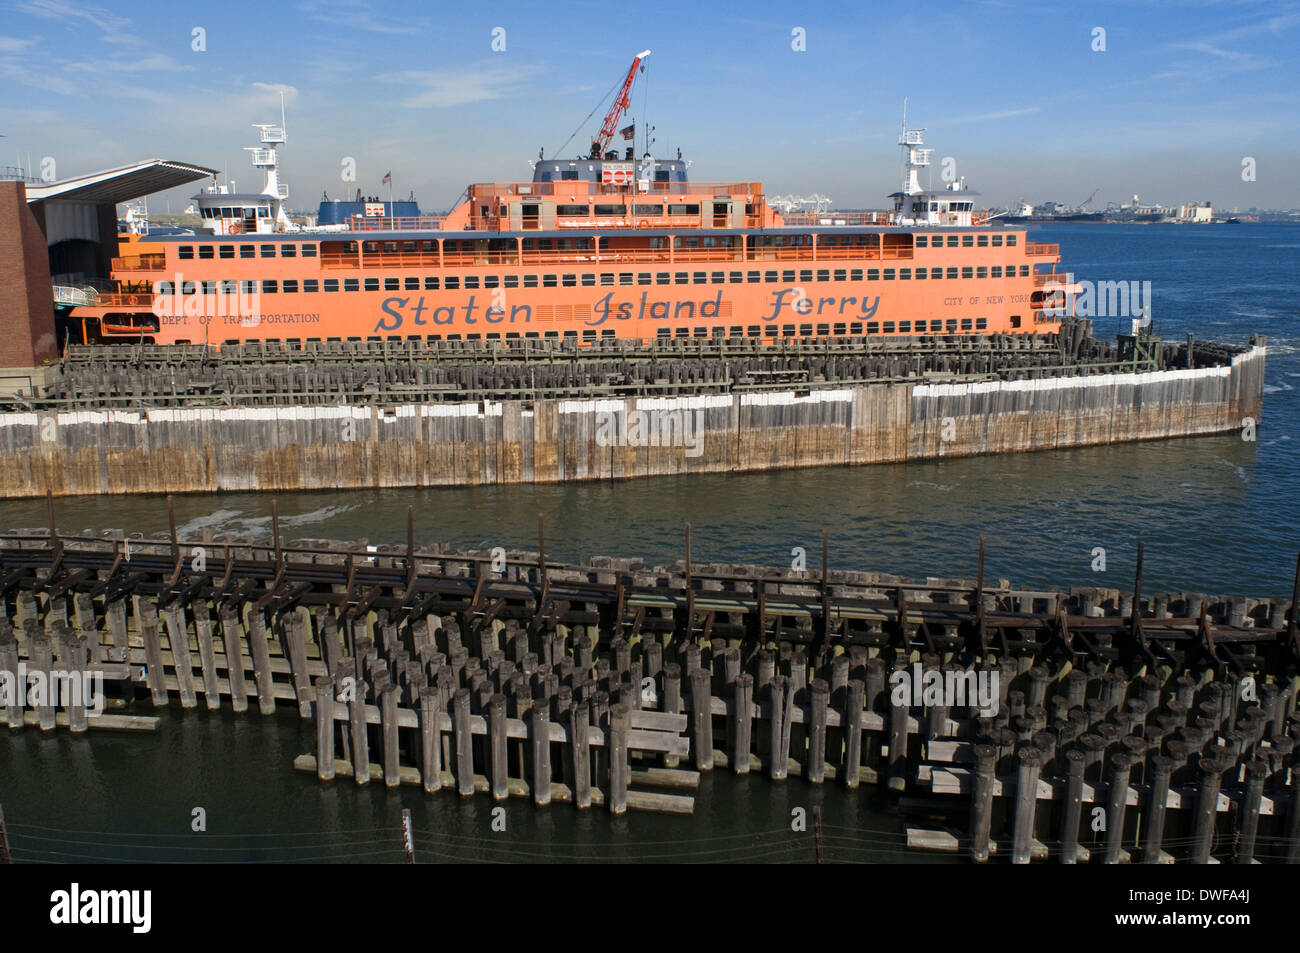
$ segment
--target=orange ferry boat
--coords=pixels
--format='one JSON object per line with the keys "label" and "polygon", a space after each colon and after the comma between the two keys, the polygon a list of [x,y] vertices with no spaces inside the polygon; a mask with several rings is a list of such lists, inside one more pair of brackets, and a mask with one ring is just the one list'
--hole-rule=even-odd
{"label": "orange ferry boat", "polygon": [[922,189],[918,174],[932,160],[919,129],[902,129],[906,176],[891,213],[780,213],[766,203],[761,182],[689,182],[686,162],[608,149],[645,51],[637,57],[587,157],[535,161],[531,182],[470,184],[465,200],[444,216],[354,216],[343,231],[297,231],[282,210],[287,189],[278,179],[276,146],[285,141],[283,126],[260,126],[262,145],[251,149],[253,164],[267,173],[261,193],[229,193],[214,186],[199,196],[207,234],[121,237],[112,272],[116,289],[70,315],[83,340],[221,345],[251,341],[296,343],[343,340],[640,339],[746,337],[759,339],[1047,333],[1058,330],[1072,276],[1055,272],[1059,246],[1028,242],[1026,230],[982,224],[974,210],[973,194],[960,181],[940,190]]}

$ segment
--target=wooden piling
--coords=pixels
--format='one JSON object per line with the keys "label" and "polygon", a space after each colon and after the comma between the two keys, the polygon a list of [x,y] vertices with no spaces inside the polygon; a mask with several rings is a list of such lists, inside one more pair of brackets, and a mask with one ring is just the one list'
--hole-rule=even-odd
{"label": "wooden piling", "polygon": [[317,745],[316,760],[318,780],[331,781],[335,776],[334,753],[334,681],[326,675],[316,678],[316,703],[315,714],[317,734]]}

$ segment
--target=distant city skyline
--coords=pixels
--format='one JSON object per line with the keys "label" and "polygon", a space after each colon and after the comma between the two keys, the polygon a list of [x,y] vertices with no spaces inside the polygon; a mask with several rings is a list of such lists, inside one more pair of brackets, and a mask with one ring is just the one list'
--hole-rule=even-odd
{"label": "distant city skyline", "polygon": [[[944,163],[979,194],[978,207],[1053,200],[1076,206],[1096,190],[1091,209],[1132,200],[1167,206],[1210,200],[1218,209],[1300,207],[1300,75],[1295,48],[1300,32],[1300,5],[1288,2],[1098,3],[1060,8],[1028,0],[912,4],[890,9],[755,2],[733,13],[705,5],[659,4],[630,20],[609,6],[581,0],[545,7],[519,3],[483,4],[443,17],[418,4],[364,0],[304,0],[278,5],[96,4],[64,0],[1,0],[0,71],[12,91],[0,115],[0,165],[40,166],[50,156],[59,179],[157,156],[218,168],[243,191],[262,188],[243,148],[254,143],[253,123],[280,121],[280,89],[285,93],[288,139],[280,155],[291,208],[314,208],[323,190],[333,198],[390,194],[381,178],[391,170],[394,198],[413,192],[425,210],[449,208],[469,182],[529,179],[539,148],[560,159],[584,152],[635,52],[652,49],[622,125],[636,123],[638,156],[652,125],[656,156],[689,158],[697,181],[763,181],[767,194],[827,194],[835,207],[882,207],[902,182],[899,130],[906,96],[909,125],[923,127],[935,157],[929,185],[942,188]],[[152,197],[150,209],[181,211],[200,185]]]}

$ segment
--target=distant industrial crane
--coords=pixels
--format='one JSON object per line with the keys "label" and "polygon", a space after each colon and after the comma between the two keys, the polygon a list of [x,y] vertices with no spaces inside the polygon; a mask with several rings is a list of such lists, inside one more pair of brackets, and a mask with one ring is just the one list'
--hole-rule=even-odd
{"label": "distant industrial crane", "polygon": [[1099,191],[1099,187],[1098,189],[1094,189],[1093,193],[1085,200],[1081,203],[1079,207],[1081,210],[1089,206]]}
{"label": "distant industrial crane", "polygon": [[617,124],[630,103],[630,94],[636,73],[643,60],[652,53],[648,49],[636,55],[618,94],[605,118],[597,138],[591,142],[590,159],[600,159],[609,145],[617,129]]}

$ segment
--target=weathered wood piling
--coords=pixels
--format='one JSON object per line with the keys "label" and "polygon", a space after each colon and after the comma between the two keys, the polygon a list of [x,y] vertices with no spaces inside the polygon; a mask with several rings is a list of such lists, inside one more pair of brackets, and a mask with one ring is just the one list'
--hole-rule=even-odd
{"label": "weathered wood piling", "polygon": [[[1171,593],[1150,596],[1112,589],[1032,592],[982,578],[909,580],[863,571],[790,572],[751,566],[703,566],[689,558],[663,569],[603,556],[579,566],[551,563],[538,553],[508,553],[503,569],[486,553],[407,547],[281,540],[277,526],[270,545],[237,539],[130,539],[30,530],[0,534],[0,677],[16,678],[21,667],[50,678],[67,665],[101,673],[124,705],[168,706],[246,709],[251,695],[264,716],[288,707],[315,723],[313,749],[294,762],[326,783],[417,785],[430,795],[529,799],[536,807],[690,813],[701,771],[757,774],[777,783],[871,785],[896,794],[903,810],[952,816],[958,844],[975,861],[1145,862],[1294,861],[1300,812],[1295,797],[1297,628],[1291,602]],[[7,703],[0,720],[12,730],[95,729],[102,716],[48,697],[33,711]],[[185,558],[197,545],[208,554],[204,572]]]}

